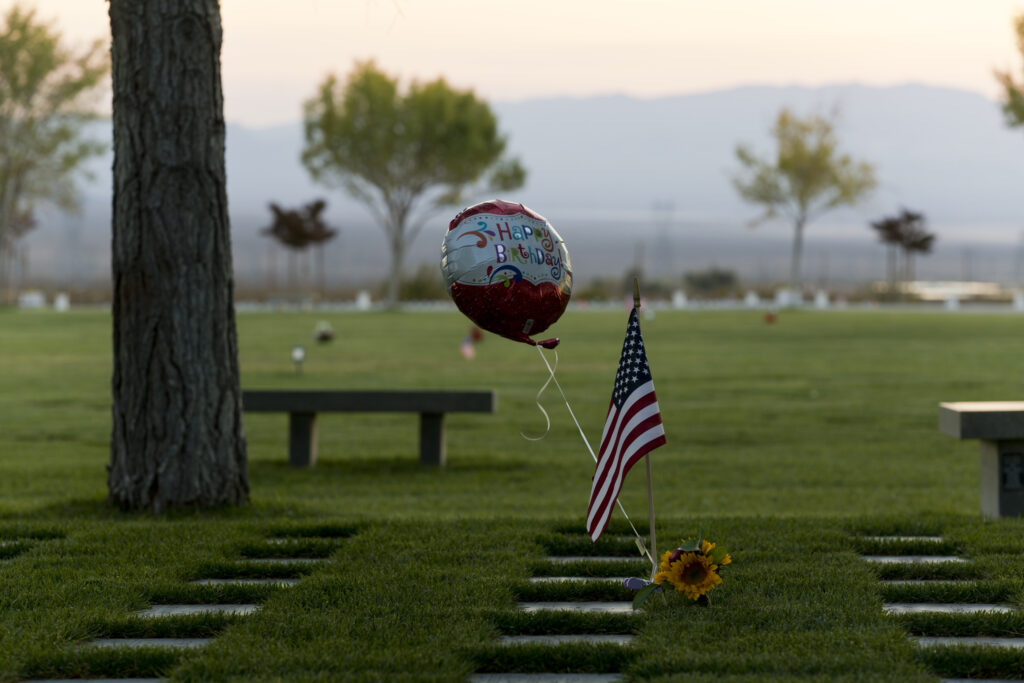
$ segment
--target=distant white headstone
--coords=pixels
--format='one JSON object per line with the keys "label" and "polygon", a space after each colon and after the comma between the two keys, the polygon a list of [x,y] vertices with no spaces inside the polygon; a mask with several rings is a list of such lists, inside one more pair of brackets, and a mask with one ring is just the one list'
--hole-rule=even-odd
{"label": "distant white headstone", "polygon": [[677,290],[673,293],[672,304],[675,309],[682,309],[686,307],[688,302],[687,298],[685,294],[682,290]]}
{"label": "distant white headstone", "polygon": [[371,300],[370,293],[365,290],[360,290],[357,294],[355,303],[357,310],[364,311],[370,310],[371,306]]}
{"label": "distant white headstone", "polygon": [[780,307],[788,307],[797,306],[802,303],[802,295],[799,291],[791,290],[787,288],[783,288],[776,291],[775,304]]}
{"label": "distant white headstone", "polygon": [[747,292],[744,299],[744,303],[747,307],[751,307],[751,308],[759,306],[761,302],[759,297],[757,293],[752,290]]}
{"label": "distant white headstone", "polygon": [[959,298],[955,294],[951,294],[946,298],[945,303],[945,308],[948,310],[955,310],[959,309]]}
{"label": "distant white headstone", "polygon": [[814,306],[819,309],[827,309],[829,306],[829,298],[828,293],[824,290],[817,290],[815,294]]}
{"label": "distant white headstone", "polygon": [[1013,309],[1016,311],[1024,311],[1024,291],[1020,290],[1015,290],[1013,297]]}
{"label": "distant white headstone", "polygon": [[26,309],[39,309],[44,307],[46,303],[45,295],[40,290],[27,290],[19,294],[18,301],[19,308]]}
{"label": "distant white headstone", "polygon": [[60,292],[55,295],[53,306],[54,310],[58,312],[67,312],[70,308],[70,298],[68,294],[64,292]]}

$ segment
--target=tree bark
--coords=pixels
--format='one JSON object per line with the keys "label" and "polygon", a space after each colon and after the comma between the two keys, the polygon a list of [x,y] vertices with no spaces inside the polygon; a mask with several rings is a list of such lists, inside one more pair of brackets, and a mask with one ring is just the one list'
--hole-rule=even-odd
{"label": "tree bark", "polygon": [[230,238],[225,183],[223,105],[220,74],[221,29],[218,0],[109,0],[112,37],[114,164],[112,271],[113,275],[113,423],[108,481],[109,499],[122,508],[158,512],[170,509],[235,505],[247,502],[249,490],[237,354]]}
{"label": "tree bark", "polygon": [[320,243],[314,246],[316,259],[316,299],[322,301],[326,300],[325,271],[325,243]]}
{"label": "tree bark", "polygon": [[790,288],[795,295],[802,291],[801,276],[801,264],[803,240],[803,234],[806,221],[802,218],[798,218],[794,223],[794,237],[792,245],[790,281]]}
{"label": "tree bark", "polygon": [[403,265],[406,245],[401,232],[395,231],[389,234],[390,260],[389,276],[387,290],[387,307],[391,309],[397,309],[399,305],[401,280],[403,275]]}

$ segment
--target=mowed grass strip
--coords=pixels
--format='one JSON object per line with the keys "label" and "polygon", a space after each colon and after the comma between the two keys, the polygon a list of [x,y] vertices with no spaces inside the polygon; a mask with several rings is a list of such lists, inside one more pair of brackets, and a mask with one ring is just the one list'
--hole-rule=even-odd
{"label": "mowed grass strip", "polygon": [[623,613],[563,612],[558,611],[545,610],[533,612],[514,611],[508,612],[493,612],[489,618],[503,635],[558,635],[581,634],[630,634],[639,632],[646,621],[645,615],[639,612],[631,614]]}
{"label": "mowed grass strip", "polygon": [[915,635],[947,637],[948,636],[978,636],[1024,638],[1024,612],[985,612],[965,614],[922,613],[891,615],[908,633]]}
{"label": "mowed grass strip", "polygon": [[[660,514],[680,517],[704,514],[708,509],[735,514],[854,516],[869,513],[921,517],[920,513],[977,513],[977,446],[940,435],[936,426],[937,403],[950,400],[995,400],[1019,398],[1017,342],[1024,328],[1024,316],[785,311],[777,325],[764,325],[757,311],[711,312],[661,311],[643,324],[669,443],[653,456]],[[247,388],[316,389],[496,389],[500,401],[495,415],[453,414],[447,418],[448,466],[440,473],[417,465],[418,418],[405,414],[327,414],[319,416],[320,462],[314,473],[287,467],[287,415],[246,414],[253,500],[313,512],[324,508],[357,522],[363,518],[450,519],[485,516],[560,519],[579,516],[586,505],[594,465],[554,389],[541,398],[554,420],[544,440],[529,443],[519,435],[543,433],[545,421],[533,400],[548,375],[535,349],[488,334],[469,363],[457,351],[469,323],[459,313],[239,314],[241,382]],[[0,514],[104,498],[110,424],[110,317],[102,312],[0,314],[0,453]],[[552,331],[560,336],[558,377],[592,443],[600,437],[625,323],[625,313],[568,311]],[[621,501],[640,520],[647,505],[643,476],[628,478]],[[321,318],[341,333],[328,345],[312,344],[312,330]],[[296,342],[309,347],[304,372],[296,374],[287,354]]]}
{"label": "mowed grass strip", "polygon": [[885,602],[926,603],[1006,603],[1024,604],[1020,579],[1014,579],[1008,571],[1005,579],[997,580],[953,582],[926,582],[910,584],[885,584],[880,586],[880,595]]}
{"label": "mowed grass strip", "polygon": [[238,549],[238,553],[241,558],[275,558],[279,559],[298,558],[328,558],[343,545],[333,538],[324,539],[307,537],[303,538],[285,538],[277,537],[270,539],[263,539],[246,543]]}
{"label": "mowed grass strip", "polygon": [[[320,463],[308,471],[287,466],[287,416],[246,414],[253,502],[242,509],[148,517],[120,513],[104,503],[109,434],[110,318],[103,313],[4,313],[0,324],[0,538],[17,542],[19,553],[0,563],[0,681],[45,675],[171,675],[180,680],[460,680],[477,669],[576,667],[587,647],[511,655],[493,645],[500,633],[560,628],[514,611],[531,575],[650,575],[618,513],[603,543],[591,547],[581,531],[594,465],[554,391],[542,399],[554,419],[542,441],[523,441],[545,427],[533,399],[547,375],[534,349],[488,335],[471,363],[457,353],[468,324],[457,313],[240,314],[241,381],[248,388],[462,388],[498,390],[498,414],[448,416],[448,467],[426,470],[417,463],[418,424],[415,415],[323,415],[319,421]],[[712,674],[716,679],[927,680],[945,664],[909,645],[902,623],[881,614],[881,578],[978,578],[1020,605],[1022,520],[980,521],[975,445],[939,435],[935,422],[938,401],[1019,399],[1016,365],[1023,320],[1020,316],[785,312],[775,326],[765,326],[757,312],[658,312],[643,328],[670,443],[652,455],[661,550],[700,532],[729,548],[735,559],[707,609],[686,605],[678,594],[618,623],[596,619],[574,628],[628,629],[639,637],[630,647],[598,649],[592,661],[640,680]],[[552,332],[563,338],[557,375],[592,442],[600,437],[626,314],[569,312]],[[198,652],[91,652],[77,645],[104,630],[128,632],[133,612],[160,600],[188,602],[208,597],[218,602],[259,602],[259,612],[216,625],[216,641]],[[968,564],[878,567],[862,561],[858,535],[943,535]],[[305,538],[326,561],[310,565],[246,565],[244,557],[280,537]],[[191,586],[189,579],[213,577],[303,577],[292,588]],[[628,478],[621,499],[646,535],[644,476]],[[622,554],[638,558],[630,563],[552,564],[545,555],[571,552],[578,555]],[[329,345],[312,345],[309,335],[320,318],[345,332]],[[305,371],[296,374],[287,353],[296,342],[308,345]],[[164,627],[186,632],[191,620]]]}
{"label": "mowed grass strip", "polygon": [[[89,523],[45,552],[38,547],[3,573],[1,652],[5,675],[12,678],[44,670],[68,675],[85,670],[98,671],[98,659],[78,647],[84,639],[106,635],[175,634],[217,633],[215,641],[201,650],[182,652],[173,675],[188,680],[342,677],[376,681],[382,677],[457,681],[475,670],[547,671],[552,666],[574,666],[594,653],[583,671],[616,666],[641,675],[710,672],[708,631],[729,654],[718,663],[721,673],[750,674],[766,669],[780,676],[861,672],[870,678],[892,666],[891,681],[913,673],[920,665],[903,646],[907,633],[881,613],[877,582],[869,567],[846,547],[847,541],[835,521],[802,519],[708,518],[704,521],[730,541],[735,559],[707,609],[691,605],[682,595],[670,594],[666,606],[656,597],[643,612],[621,615],[519,614],[515,587],[529,577],[530,559],[545,551],[535,540],[547,533],[548,524],[518,520],[406,522],[402,520],[367,523],[330,558],[292,588],[262,591],[259,611],[246,617],[180,619],[153,626],[131,616],[161,595],[176,598],[160,588],[190,578],[208,555],[221,556],[259,532],[262,522],[188,516]],[[545,660],[542,651],[528,648],[505,652],[495,644],[499,634],[636,633],[639,639],[627,649],[560,646]],[[124,675],[148,666],[145,652],[119,670],[104,669],[104,675]],[[823,645],[830,637],[852,649],[847,656]],[[689,520],[665,519],[661,531],[684,528]],[[93,553],[122,548],[100,562]],[[818,647],[808,651],[800,642],[811,636]],[[254,599],[255,591],[233,597]]]}
{"label": "mowed grass strip", "polygon": [[[587,580],[581,581],[568,581],[553,582],[522,582],[514,585],[514,591],[518,599],[522,601],[602,601],[606,602],[623,601],[632,601],[636,593],[626,588],[620,582]],[[622,573],[627,576],[627,571]]]}
{"label": "mowed grass strip", "polygon": [[502,645],[490,645],[476,650],[474,654],[475,667],[478,672],[485,673],[519,672],[524,673],[617,673],[626,669],[639,656],[636,650],[620,645],[596,643],[565,643],[554,645],[528,644]]}
{"label": "mowed grass strip", "polygon": [[916,657],[938,676],[946,678],[1001,679],[1024,679],[1024,649],[998,648],[974,645],[959,645],[961,646],[920,648]]}
{"label": "mowed grass strip", "polygon": [[55,650],[50,647],[37,646],[25,654],[21,673],[24,678],[39,679],[92,678],[147,678],[169,676],[188,654],[182,649],[141,648],[128,651],[116,648],[88,649],[78,648]]}

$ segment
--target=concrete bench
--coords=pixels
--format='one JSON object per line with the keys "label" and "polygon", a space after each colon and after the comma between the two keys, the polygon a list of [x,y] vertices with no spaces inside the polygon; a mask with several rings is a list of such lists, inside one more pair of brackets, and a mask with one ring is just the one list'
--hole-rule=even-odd
{"label": "concrete bench", "polygon": [[334,391],[330,390],[244,390],[243,395],[243,409],[249,412],[289,412],[289,463],[294,467],[308,467],[315,464],[317,456],[316,415],[323,412],[415,412],[420,414],[420,461],[422,465],[443,466],[446,458],[444,415],[451,412],[474,412],[493,413],[496,409],[496,397],[493,391],[456,391],[400,390],[387,391],[357,390]]}
{"label": "concrete bench", "polygon": [[1024,402],[952,402],[939,405],[939,428],[941,432],[959,439],[980,439],[980,488],[982,513],[987,518],[1024,517]]}

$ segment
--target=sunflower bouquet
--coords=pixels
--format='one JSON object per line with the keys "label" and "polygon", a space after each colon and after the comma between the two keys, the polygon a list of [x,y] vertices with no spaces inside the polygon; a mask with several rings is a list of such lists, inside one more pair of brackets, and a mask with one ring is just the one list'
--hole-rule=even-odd
{"label": "sunflower bouquet", "polygon": [[722,582],[721,574],[724,567],[732,562],[732,558],[725,548],[699,537],[695,542],[683,539],[680,546],[663,554],[651,581],[633,578],[625,580],[626,587],[640,590],[633,601],[634,610],[638,608],[655,592],[661,592],[670,587],[697,603],[705,606],[709,604],[708,593]]}

